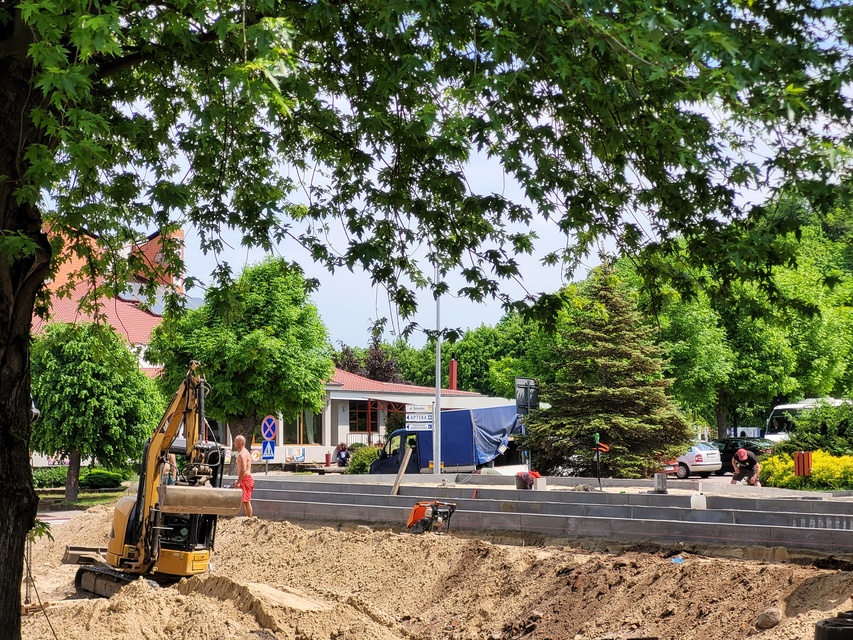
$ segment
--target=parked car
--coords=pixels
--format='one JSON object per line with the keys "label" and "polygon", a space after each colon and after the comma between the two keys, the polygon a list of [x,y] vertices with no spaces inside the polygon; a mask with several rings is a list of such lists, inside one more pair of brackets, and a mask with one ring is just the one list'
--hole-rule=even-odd
{"label": "parked car", "polygon": [[655,473],[663,473],[671,475],[677,474],[679,466],[677,460],[669,460],[660,462],[660,467]]}
{"label": "parked car", "polygon": [[722,475],[726,473],[735,473],[732,464],[732,459],[738,449],[743,448],[753,452],[757,456],[771,454],[775,442],[764,438],[727,438],[716,440],[711,443],[720,451],[722,465],[720,470],[716,471],[716,475]]}
{"label": "parked car", "polygon": [[683,479],[687,478],[692,474],[696,474],[702,477],[707,477],[713,472],[718,472],[721,468],[721,460],[720,451],[714,446],[706,442],[700,441],[694,443],[686,453],[677,458],[678,466],[675,474],[678,478]]}

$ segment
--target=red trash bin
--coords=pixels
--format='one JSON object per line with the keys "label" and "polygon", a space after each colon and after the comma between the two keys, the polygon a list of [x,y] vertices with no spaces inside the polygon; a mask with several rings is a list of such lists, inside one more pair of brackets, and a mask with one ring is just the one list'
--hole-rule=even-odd
{"label": "red trash bin", "polygon": [[325,453],[325,466],[330,468],[331,464],[332,454],[330,453]]}

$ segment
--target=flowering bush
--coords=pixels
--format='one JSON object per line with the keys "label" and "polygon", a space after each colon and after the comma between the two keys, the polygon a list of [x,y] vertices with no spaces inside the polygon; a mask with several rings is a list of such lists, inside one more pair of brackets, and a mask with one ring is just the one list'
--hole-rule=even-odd
{"label": "flowering bush", "polygon": [[762,484],[774,487],[795,489],[832,490],[853,489],[853,455],[834,456],[824,451],[813,451],[812,456],[812,467],[810,476],[795,476],[794,471],[794,462],[792,456],[786,452],[767,457],[762,459],[760,477]]}
{"label": "flowering bush", "polygon": [[823,451],[815,451],[812,457],[812,468],[811,483],[821,487],[827,487],[834,490],[845,489],[853,487],[853,456],[847,455],[834,457]]}

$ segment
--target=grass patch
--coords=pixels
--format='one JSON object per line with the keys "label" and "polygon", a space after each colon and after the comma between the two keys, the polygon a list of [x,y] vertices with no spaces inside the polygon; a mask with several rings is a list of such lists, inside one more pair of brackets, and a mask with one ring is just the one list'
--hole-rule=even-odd
{"label": "grass patch", "polygon": [[51,511],[74,510],[84,510],[97,505],[106,504],[114,504],[118,498],[125,494],[125,488],[110,492],[103,491],[95,492],[86,492],[80,491],[77,502],[66,502],[63,493],[37,491],[39,498],[38,510],[42,512]]}

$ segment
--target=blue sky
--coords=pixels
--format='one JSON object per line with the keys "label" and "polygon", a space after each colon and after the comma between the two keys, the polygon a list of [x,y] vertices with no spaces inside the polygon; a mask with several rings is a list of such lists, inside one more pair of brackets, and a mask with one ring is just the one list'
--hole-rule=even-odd
{"label": "blue sky", "polygon": [[[391,306],[385,289],[371,285],[370,277],[363,272],[338,271],[332,274],[312,262],[305,252],[294,245],[277,247],[277,254],[300,264],[308,277],[316,278],[321,284],[312,297],[335,345],[340,341],[351,346],[366,346],[369,339],[369,328],[374,320],[384,317],[390,319],[386,326],[386,339],[392,329],[401,329],[406,323]],[[543,267],[539,262],[541,255],[554,248],[553,237],[548,241],[547,228],[543,222],[537,255],[519,257],[524,286],[509,281],[501,290],[517,299],[525,295],[524,288],[533,293],[554,292],[566,283],[558,267]],[[479,303],[447,294],[440,301],[441,326],[466,329],[495,324],[503,314],[500,302],[495,300]],[[213,256],[205,256],[199,251],[196,237],[189,231],[187,237],[186,258],[188,274],[206,282],[217,263]],[[247,250],[239,246],[239,234],[234,233],[232,247],[218,257],[219,262],[228,262],[236,275],[246,266],[262,261],[266,255],[262,250]],[[429,291],[423,290],[418,295],[419,310],[413,320],[422,326],[433,330],[436,326],[436,305]],[[423,333],[415,333],[408,339],[412,345],[421,346],[425,340]],[[451,293],[462,285],[461,277],[455,281],[451,278]],[[196,289],[189,292],[191,296],[203,298],[203,291]]]}
{"label": "blue sky", "polygon": [[[386,338],[391,338],[391,331],[400,331],[406,323],[391,306],[385,289],[371,285],[370,277],[363,272],[338,271],[332,274],[311,261],[310,257],[296,243],[276,247],[277,255],[299,263],[308,277],[316,278],[321,284],[312,297],[335,345],[340,341],[351,346],[366,346],[369,339],[369,328],[374,320],[385,317],[389,320],[386,326]],[[567,283],[559,267],[543,267],[539,261],[545,253],[565,246],[566,240],[552,224],[538,218],[533,227],[539,237],[535,255],[518,257],[523,279],[521,283],[507,282],[501,290],[515,299],[523,298],[527,293],[554,292]],[[500,302],[495,300],[476,303],[447,294],[440,300],[440,319],[443,328],[473,329],[483,324],[494,325],[503,315]],[[467,179],[479,193],[498,193],[520,201],[523,197],[518,187],[505,176],[499,166],[483,157],[474,157],[466,168]],[[216,257],[202,255],[198,248],[197,238],[188,228],[186,240],[187,273],[205,282],[216,264]],[[265,258],[264,251],[240,248],[239,233],[233,233],[225,238],[230,241],[230,248],[217,258],[229,263],[234,273],[239,273],[246,265],[258,263]],[[436,305],[429,291],[423,290],[418,295],[418,313],[412,320],[431,330],[436,329]],[[425,341],[424,333],[415,333],[408,339],[412,345],[421,346]],[[463,283],[460,277],[454,280],[451,274],[450,289],[454,294]],[[345,239],[334,240],[338,249],[344,249]],[[192,296],[203,297],[202,290],[189,291]]]}

